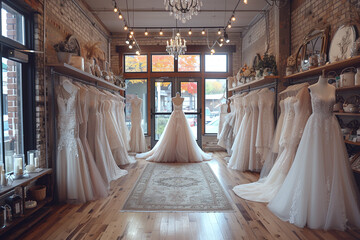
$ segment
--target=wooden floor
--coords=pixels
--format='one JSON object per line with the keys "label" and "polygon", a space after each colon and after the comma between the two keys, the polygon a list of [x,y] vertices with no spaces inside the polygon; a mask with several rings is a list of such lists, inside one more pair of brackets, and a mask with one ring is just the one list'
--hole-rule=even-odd
{"label": "wooden floor", "polygon": [[346,232],[303,229],[282,221],[275,216],[267,209],[266,204],[247,201],[236,196],[232,191],[233,186],[239,184],[257,180],[259,174],[249,173],[243,173],[228,169],[223,159],[226,155],[225,152],[218,152],[213,155],[217,158],[209,162],[210,166],[231,199],[233,203],[234,212],[218,213],[186,213],[182,212],[170,213],[146,212],[140,213],[120,212],[121,209],[137,179],[147,164],[143,159],[125,168],[129,171],[128,175],[112,183],[111,194],[108,198],[80,205],[63,205],[55,207],[51,214],[46,217],[31,230],[24,234],[21,239],[130,239],[202,239],[206,240],[237,239],[324,239],[328,240],[335,239],[360,239],[360,230]]}

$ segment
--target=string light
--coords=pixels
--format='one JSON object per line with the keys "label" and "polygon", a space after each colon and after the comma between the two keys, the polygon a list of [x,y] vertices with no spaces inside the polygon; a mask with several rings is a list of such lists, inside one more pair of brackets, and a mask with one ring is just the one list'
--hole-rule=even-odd
{"label": "string light", "polygon": [[138,55],[140,55],[140,51],[137,50],[136,53]]}
{"label": "string light", "polygon": [[249,2],[246,0],[244,0],[244,4],[247,4]]}
{"label": "string light", "polygon": [[192,35],[192,30],[190,29],[188,33],[190,35]]}
{"label": "string light", "polygon": [[130,48],[128,49],[132,49],[134,47],[130,44],[128,47]]}
{"label": "string light", "polygon": [[134,31],[132,30],[130,30],[130,35],[134,35]]}
{"label": "string light", "polygon": [[227,28],[231,28],[232,27],[230,21],[227,26]]}
{"label": "string light", "polygon": [[128,30],[128,29],[127,25],[124,25],[124,30]]}
{"label": "string light", "polygon": [[231,21],[235,22],[236,20],[235,16],[233,15],[232,14]]}
{"label": "string light", "polygon": [[218,44],[221,48],[223,45],[223,43],[218,43]]}
{"label": "string light", "polygon": [[205,35],[206,31],[205,33],[205,29],[203,29],[201,33],[203,35]]}
{"label": "string light", "polygon": [[219,35],[221,35],[221,30],[219,29],[217,33]]}
{"label": "string light", "polygon": [[210,52],[212,56],[215,52],[215,49],[212,48]]}
{"label": "string light", "polygon": [[146,36],[148,36],[148,32],[146,28],[144,34]]}
{"label": "string light", "polygon": [[223,42],[224,40],[224,38],[220,38],[220,42]]}
{"label": "string light", "polygon": [[115,13],[119,11],[118,10],[117,5],[115,0],[114,2],[114,10],[113,10]]}
{"label": "string light", "polygon": [[162,36],[163,34],[163,32],[161,28],[159,34],[160,35]]}
{"label": "string light", "polygon": [[123,19],[123,17],[120,11],[119,13],[118,19],[119,17],[119,19]]}
{"label": "string light", "polygon": [[180,36],[180,32],[179,31],[175,34],[179,37]]}
{"label": "string light", "polygon": [[228,39],[228,35],[225,31],[224,34],[224,39],[226,43],[229,43],[230,41],[229,37]]}

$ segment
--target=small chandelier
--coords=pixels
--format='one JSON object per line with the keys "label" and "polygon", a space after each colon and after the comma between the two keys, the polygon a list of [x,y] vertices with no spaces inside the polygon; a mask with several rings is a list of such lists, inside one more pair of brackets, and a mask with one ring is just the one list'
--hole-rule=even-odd
{"label": "small chandelier", "polygon": [[174,56],[175,60],[177,60],[179,55],[184,55],[187,49],[186,46],[186,40],[181,38],[180,33],[178,32],[175,37],[171,38],[169,43],[168,39],[167,42],[166,50],[169,54]]}
{"label": "small chandelier", "polygon": [[186,21],[191,19],[193,14],[197,15],[200,10],[200,7],[203,5],[201,0],[164,0],[165,9],[170,11],[170,15],[174,14],[175,19],[183,21],[182,22],[182,23],[186,23]]}

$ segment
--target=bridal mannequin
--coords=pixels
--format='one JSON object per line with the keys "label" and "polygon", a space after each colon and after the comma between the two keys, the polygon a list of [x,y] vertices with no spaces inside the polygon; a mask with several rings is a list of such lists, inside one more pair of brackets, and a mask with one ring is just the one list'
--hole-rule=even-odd
{"label": "bridal mannequin", "polygon": [[310,86],[309,87],[309,91],[317,95],[318,96],[335,96],[335,87],[332,85],[328,83],[328,79],[323,75],[325,75],[324,72],[323,73],[319,78],[318,82],[317,83]]}
{"label": "bridal mannequin", "polygon": [[177,106],[182,104],[184,100],[185,99],[181,97],[179,92],[177,92],[175,97],[172,98],[172,102],[176,105],[177,105]]}

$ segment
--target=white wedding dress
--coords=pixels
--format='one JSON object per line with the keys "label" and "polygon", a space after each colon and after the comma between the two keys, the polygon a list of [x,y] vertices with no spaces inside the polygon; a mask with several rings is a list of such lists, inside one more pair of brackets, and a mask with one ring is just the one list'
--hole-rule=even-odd
{"label": "white wedding dress", "polygon": [[225,121],[223,125],[222,130],[219,137],[218,145],[226,149],[229,156],[230,155],[232,154],[231,146],[232,147],[234,140],[234,135],[233,130],[234,132],[235,116],[235,111],[233,102],[231,102],[230,105],[231,112],[225,116]]}
{"label": "white wedding dress", "polygon": [[176,162],[180,163],[195,162],[199,162],[212,159],[212,155],[203,152],[196,142],[193,136],[189,125],[187,121],[184,113],[182,109],[182,104],[178,105],[173,104],[174,110],[171,115],[167,124],[159,140],[152,150],[148,152],[136,155],[137,158],[145,158],[149,161],[160,162]]}
{"label": "white wedding dress", "polygon": [[307,89],[305,86],[296,96],[285,99],[285,118],[283,134],[280,140],[282,150],[275,162],[275,163],[267,177],[263,178],[256,182],[252,183],[239,185],[234,187],[233,190],[238,196],[248,200],[260,202],[268,202],[276,195],[283,183],[283,182],[287,175],[292,163],[306,123],[311,112],[310,97]]}
{"label": "white wedding dress", "polygon": [[308,120],[296,154],[296,156],[284,182],[276,195],[269,203],[268,208],[276,215],[283,220],[294,224],[300,227],[307,226],[314,229],[330,229],[345,230],[349,223],[359,228],[360,226],[360,220],[359,195],[352,171],[350,167],[346,149],[337,119],[332,112],[333,105],[335,101],[335,96],[325,98],[312,93],[311,94],[313,113]]}
{"label": "white wedding dress", "polygon": [[135,98],[131,100],[131,119],[130,140],[130,150],[133,152],[145,152],[147,149],[145,137],[143,131],[141,124],[142,117],[141,115],[141,111],[142,99],[138,98]]}
{"label": "white wedding dress", "polygon": [[227,109],[228,111],[228,104],[226,103],[224,103],[220,105],[220,110],[219,123],[218,128],[217,139],[220,139],[220,134],[222,131],[224,125],[225,119],[225,118],[228,114]]}

